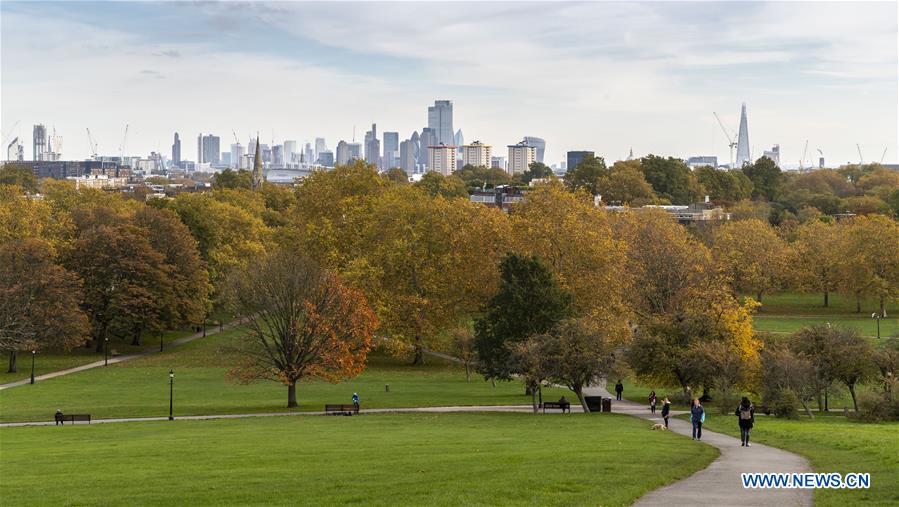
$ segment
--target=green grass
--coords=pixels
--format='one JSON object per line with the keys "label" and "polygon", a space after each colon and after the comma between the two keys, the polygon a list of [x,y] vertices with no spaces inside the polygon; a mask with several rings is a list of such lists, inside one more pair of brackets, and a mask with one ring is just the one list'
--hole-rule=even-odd
{"label": "green grass", "polygon": [[[93,347],[78,347],[67,353],[57,352],[38,353],[35,358],[35,376],[75,367],[104,359],[104,352],[97,353]],[[4,355],[3,367],[0,374],[0,384],[12,382],[29,378],[31,373],[31,355],[28,351],[18,355],[17,372],[7,373],[8,355]],[[145,337],[141,346],[132,346],[130,342],[110,341],[110,357],[135,353],[158,350],[159,344],[158,338]],[[191,330],[178,330],[166,332],[163,337],[164,345],[178,339],[195,333]]]}
{"label": "green grass", "polygon": [[[849,421],[840,415],[832,414],[820,414],[813,420],[804,419],[788,420],[762,416],[757,417],[751,440],[788,450],[807,457],[816,472],[866,472],[871,473],[871,488],[867,490],[816,490],[814,499],[817,506],[876,505],[899,505],[899,423],[872,424]],[[711,417],[706,420],[705,428],[740,438],[736,417]]]}
{"label": "green grass", "polygon": [[629,505],[642,494],[701,470],[718,456],[718,451],[668,432],[650,432],[646,422],[622,415],[438,414],[399,414],[346,417],[301,416],[205,421],[146,422],[58,427],[1,428],[0,478],[4,505],[102,504],[115,505],[219,505],[223,504],[338,505]]}
{"label": "green grass", "polygon": [[[286,411],[287,388],[279,383],[264,381],[242,386],[227,379],[226,372],[234,363],[234,357],[224,350],[240,331],[231,330],[219,335],[210,336],[163,353],[119,364],[94,369],[37,383],[0,391],[0,422],[49,420],[57,408],[67,413],[88,413],[97,418],[162,416],[168,414],[168,373],[171,368],[175,373],[174,398],[175,413],[182,415],[276,412]],[[353,392],[359,393],[363,408],[385,408],[456,405],[530,404],[520,382],[498,383],[496,387],[476,376],[466,383],[462,365],[431,358],[424,367],[410,366],[408,361],[376,354],[369,357],[369,366],[362,375],[340,384],[312,381],[299,384],[297,390],[300,411],[322,411],[324,403],[349,403]],[[558,399],[561,395],[572,396],[566,389],[544,389],[545,399]],[[386,393],[385,384],[390,384],[390,391]]]}
{"label": "green grass", "polygon": [[[875,299],[863,299],[861,313],[856,313],[855,299],[837,294],[831,294],[828,308],[823,307],[823,297],[819,294],[783,293],[781,294],[763,295],[763,303],[754,317],[754,327],[760,331],[780,333],[792,333],[805,326],[827,323],[858,329],[860,333],[866,336],[876,336],[878,323],[869,316],[880,307]],[[899,335],[899,307],[894,300],[886,305],[888,318],[880,319],[881,337],[886,337]]]}
{"label": "green grass", "polygon": [[[845,327],[857,329],[862,335],[873,337],[877,335],[877,322],[871,319],[870,314],[866,317],[855,317],[818,315],[784,316],[754,315],[754,326],[756,330],[761,331],[780,333],[792,333],[804,327],[816,324],[828,323]],[[880,320],[880,332],[882,338],[899,335],[899,319],[889,318]]]}

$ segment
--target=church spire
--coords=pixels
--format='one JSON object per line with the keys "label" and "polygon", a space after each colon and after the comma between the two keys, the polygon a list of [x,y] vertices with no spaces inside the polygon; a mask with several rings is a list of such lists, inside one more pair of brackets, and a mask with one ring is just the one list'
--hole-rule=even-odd
{"label": "church spire", "polygon": [[254,191],[261,187],[264,180],[260,143],[260,138],[258,132],[257,133],[255,147],[253,171],[252,174],[252,187]]}

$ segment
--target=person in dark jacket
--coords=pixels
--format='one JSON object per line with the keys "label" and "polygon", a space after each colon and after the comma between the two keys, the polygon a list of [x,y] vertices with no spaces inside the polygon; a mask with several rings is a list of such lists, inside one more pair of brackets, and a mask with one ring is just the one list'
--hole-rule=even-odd
{"label": "person in dark jacket", "polygon": [[616,400],[622,400],[623,385],[621,380],[619,378],[619,380],[615,386],[616,396]]}
{"label": "person in dark jacket", "polygon": [[735,414],[738,418],[739,425],[741,433],[741,446],[751,446],[749,440],[750,436],[750,432],[754,424],[754,406],[748,398],[744,396],[741,401],[740,405],[736,409]]}
{"label": "person in dark jacket", "polygon": [[693,429],[692,435],[694,440],[701,440],[701,430],[705,417],[704,409],[701,404],[699,399],[694,398],[690,417]]}
{"label": "person in dark jacket", "polygon": [[670,401],[666,396],[663,400],[661,411],[661,415],[664,421],[665,427],[668,428],[668,424],[670,409]]}
{"label": "person in dark jacket", "polygon": [[55,414],[55,421],[56,425],[60,425],[63,424],[63,414],[60,409],[58,409]]}
{"label": "person in dark jacket", "polygon": [[652,415],[653,414],[655,414],[656,410],[657,399],[656,394],[654,390],[652,390],[649,396],[649,402]]}

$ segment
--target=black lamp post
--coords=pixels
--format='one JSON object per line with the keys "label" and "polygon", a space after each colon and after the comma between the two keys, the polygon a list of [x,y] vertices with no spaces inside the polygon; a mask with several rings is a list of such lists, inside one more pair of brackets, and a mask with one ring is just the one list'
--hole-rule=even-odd
{"label": "black lamp post", "polygon": [[35,382],[35,362],[36,350],[32,350],[32,363],[30,380],[30,384],[34,384]]}
{"label": "black lamp post", "polygon": [[877,338],[879,341],[880,337],[880,323],[881,315],[878,313],[872,313],[872,314],[871,318],[876,320],[877,330]]}
{"label": "black lamp post", "polygon": [[109,340],[107,336],[105,339],[104,337],[104,366],[108,366],[108,346]]}
{"label": "black lamp post", "polygon": [[172,369],[169,373],[170,389],[170,407],[169,420],[174,420],[173,413],[173,390],[174,374]]}
{"label": "black lamp post", "polygon": [[161,332],[159,336],[160,340],[160,352],[164,351],[163,350],[163,345],[164,347],[163,340],[163,335]]}

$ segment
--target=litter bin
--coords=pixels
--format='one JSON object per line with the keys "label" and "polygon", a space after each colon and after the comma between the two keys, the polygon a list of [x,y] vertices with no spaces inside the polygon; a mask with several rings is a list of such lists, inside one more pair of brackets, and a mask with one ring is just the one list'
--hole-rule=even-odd
{"label": "litter bin", "polygon": [[602,399],[602,411],[605,412],[611,412],[612,399],[607,397]]}
{"label": "litter bin", "polygon": [[598,396],[585,396],[585,402],[589,411],[592,412],[602,412],[602,397]]}

